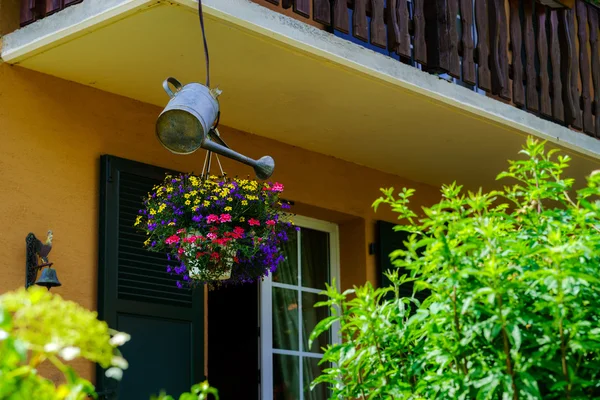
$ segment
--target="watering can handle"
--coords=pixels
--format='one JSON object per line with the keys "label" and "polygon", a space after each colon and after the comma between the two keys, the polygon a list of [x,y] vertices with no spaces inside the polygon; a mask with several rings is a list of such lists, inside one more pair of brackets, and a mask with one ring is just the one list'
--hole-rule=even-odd
{"label": "watering can handle", "polygon": [[[163,83],[163,87],[165,91],[170,98],[173,98],[178,91],[182,89],[182,84],[176,79],[172,77],[168,77]],[[170,84],[175,88],[175,92],[172,91],[169,85]]]}

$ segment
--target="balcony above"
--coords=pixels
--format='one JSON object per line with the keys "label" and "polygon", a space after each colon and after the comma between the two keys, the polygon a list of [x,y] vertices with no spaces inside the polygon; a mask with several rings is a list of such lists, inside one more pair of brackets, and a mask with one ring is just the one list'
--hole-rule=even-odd
{"label": "balcony above", "polygon": [[[600,72],[598,68],[597,9],[584,5],[571,11],[542,8],[528,9],[516,0],[518,15],[509,8],[493,9],[494,1],[448,0],[417,1],[388,0],[391,9],[383,9],[384,1],[351,0],[344,14],[341,8],[311,8],[330,1],[289,0],[292,11],[302,19],[307,15],[319,24],[314,27],[247,0],[203,0],[211,59],[212,79],[224,92],[221,98],[222,124],[430,184],[458,180],[472,187],[491,180],[506,165],[504,160],[515,155],[528,134],[548,140],[572,153],[575,173],[581,175],[599,167],[600,143],[597,139]],[[163,107],[167,100],[160,83],[169,75],[183,82],[204,81],[204,63],[195,0],[85,0],[38,20],[25,20],[26,26],[4,37],[1,58],[6,62]],[[425,4],[454,5],[456,9],[420,7]],[[475,9],[474,4],[490,5],[491,9]]]}

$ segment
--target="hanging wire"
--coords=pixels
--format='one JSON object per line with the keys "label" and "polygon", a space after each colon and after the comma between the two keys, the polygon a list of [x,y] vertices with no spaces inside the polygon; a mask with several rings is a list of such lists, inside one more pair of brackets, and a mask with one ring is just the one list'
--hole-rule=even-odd
{"label": "hanging wire", "polygon": [[[199,19],[202,35],[204,52],[205,56],[206,70],[206,87],[210,88],[210,65],[209,54],[204,24],[202,6],[202,0],[198,0],[198,13]],[[212,152],[208,150],[205,159],[202,173],[201,177],[208,178],[210,172],[212,156]]]}
{"label": "hanging wire", "polygon": [[210,71],[209,54],[204,25],[202,6],[202,0],[198,0],[198,12],[201,30],[202,32],[203,43],[206,65],[206,86],[210,88]]}
{"label": "hanging wire", "polygon": [[224,172],[221,164],[220,161],[218,154],[216,155],[216,159],[218,163],[221,174],[221,176],[225,176],[225,173]]}

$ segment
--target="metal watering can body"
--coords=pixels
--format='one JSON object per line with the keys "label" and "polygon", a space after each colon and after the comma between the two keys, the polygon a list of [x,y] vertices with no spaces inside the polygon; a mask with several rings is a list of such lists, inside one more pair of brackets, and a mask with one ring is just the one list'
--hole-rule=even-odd
{"label": "metal watering can body", "polygon": [[[190,83],[184,86],[175,78],[169,77],[163,83],[163,88],[170,98],[169,102],[157,119],[156,128],[156,134],[162,145],[170,151],[177,154],[190,154],[201,147],[207,150],[227,157],[253,167],[258,178],[267,179],[271,176],[274,170],[274,161],[272,157],[265,156],[255,160],[236,152],[228,147],[220,137],[215,126],[219,116],[219,105],[217,98],[220,93],[218,89],[212,90],[205,86],[198,83]],[[212,141],[210,136],[217,139],[221,144]],[[175,91],[171,90],[169,84],[174,87]]]}
{"label": "metal watering can body", "polygon": [[[177,154],[190,154],[200,148],[207,137],[208,133],[215,123],[219,112],[219,105],[215,95],[219,92],[213,92],[207,87],[198,83],[190,83],[183,86],[177,79],[170,77],[163,82],[163,88],[170,98],[169,102],[158,118],[156,125],[156,133],[159,140],[168,150]],[[171,90],[169,83],[174,87],[175,91]]]}

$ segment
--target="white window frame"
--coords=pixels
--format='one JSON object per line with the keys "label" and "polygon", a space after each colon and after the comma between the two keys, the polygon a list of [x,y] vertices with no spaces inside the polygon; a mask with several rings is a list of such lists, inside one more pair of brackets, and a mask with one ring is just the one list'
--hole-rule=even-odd
{"label": "white window frame", "polygon": [[[300,395],[299,400],[304,400],[302,357],[309,357],[321,359],[323,355],[319,355],[310,352],[273,349],[272,314],[272,288],[277,287],[298,290],[299,285],[304,292],[321,293],[323,289],[313,289],[301,287],[301,281],[299,276],[298,286],[274,282],[273,283],[270,274],[262,282],[260,286],[260,377],[260,400],[273,400],[273,354],[278,354],[299,356],[299,381]],[[339,274],[339,229],[337,224],[302,216],[294,216],[294,223],[301,228],[307,228],[329,233],[330,280],[339,288],[340,279]],[[333,343],[340,343],[339,324],[334,324],[331,329],[331,339]],[[299,264],[300,266],[301,248],[298,249]],[[302,333],[299,331],[299,340],[302,345]],[[300,311],[302,306],[302,295],[299,299]],[[298,318],[302,318],[301,311]]]}

